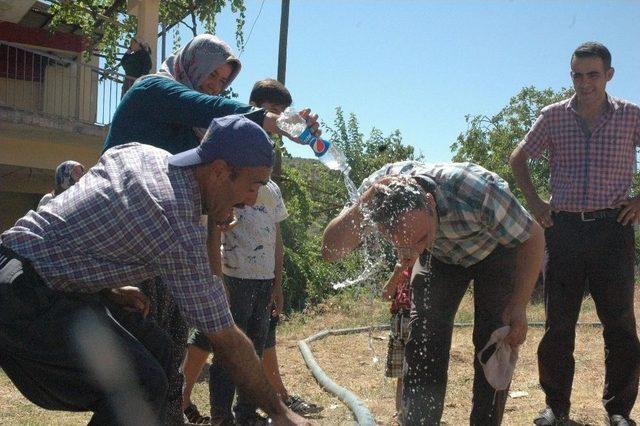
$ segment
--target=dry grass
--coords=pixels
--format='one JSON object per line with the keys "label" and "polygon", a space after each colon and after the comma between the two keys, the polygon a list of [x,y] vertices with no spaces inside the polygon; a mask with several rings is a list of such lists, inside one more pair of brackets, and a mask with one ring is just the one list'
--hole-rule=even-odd
{"label": "dry grass", "polygon": [[[314,380],[303,361],[297,346],[298,340],[325,329],[377,324],[386,322],[388,317],[386,304],[363,296],[357,302],[348,297],[338,297],[303,314],[297,314],[282,324],[279,330],[278,350],[283,378],[290,391],[326,407],[314,420],[319,425],[352,425],[354,421],[352,414],[338,399],[323,391]],[[381,424],[387,423],[394,411],[394,381],[384,378],[384,363],[386,355],[387,332],[375,332],[344,336],[333,336],[312,344],[312,350],[319,364],[337,383],[350,389],[364,401]],[[572,419],[579,425],[597,425],[603,423],[604,411],[600,402],[603,383],[603,347],[600,328],[583,326],[578,328],[576,351],[577,362],[573,393]],[[473,350],[470,327],[455,330],[452,348],[448,390],[443,423],[449,425],[468,424],[471,394]],[[529,425],[534,415],[544,404],[544,396],[538,385],[535,352],[542,335],[542,328],[531,328],[527,342],[520,350],[520,358],[511,391],[526,391],[528,396],[508,399],[503,425]],[[34,406],[21,396],[4,375],[0,373],[0,425],[84,425],[90,417],[87,413],[66,413],[46,411]],[[196,384],[194,400],[204,412],[208,406],[208,386],[205,382]],[[473,305],[471,297],[467,296],[461,305],[457,320],[466,323],[472,318]],[[598,321],[592,301],[588,298],[584,304],[580,319],[585,322]],[[542,321],[544,317],[541,305],[537,304],[530,307],[530,320]],[[638,409],[633,412],[638,418]]]}

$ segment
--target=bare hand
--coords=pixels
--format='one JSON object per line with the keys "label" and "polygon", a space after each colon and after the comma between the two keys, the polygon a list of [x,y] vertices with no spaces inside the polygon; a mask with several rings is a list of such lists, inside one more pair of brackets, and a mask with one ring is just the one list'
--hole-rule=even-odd
{"label": "bare hand", "polygon": [[502,317],[503,324],[510,326],[510,331],[504,341],[514,348],[525,342],[528,328],[526,312],[526,307],[520,307],[512,305],[508,305],[503,314]]}
{"label": "bare hand", "polygon": [[216,226],[220,232],[226,232],[232,229],[236,226],[238,222],[237,218],[233,212],[230,217],[224,222],[220,223],[216,223]]}
{"label": "bare hand", "polygon": [[616,208],[621,208],[620,214],[617,219],[618,222],[625,226],[629,224],[637,223],[640,218],[640,197],[635,197],[623,201],[614,206]]}
{"label": "bare hand", "polygon": [[[317,114],[312,114],[310,109],[306,108],[298,112],[298,113],[306,122],[307,127],[309,127],[311,132],[316,138],[320,137],[322,133],[317,122],[318,116]],[[299,137],[295,137],[286,132],[285,132],[278,128],[278,133],[282,134],[291,140],[299,144],[306,144],[306,142],[302,141]]]}
{"label": "bare hand", "polygon": [[320,137],[322,132],[319,129],[319,125],[317,121],[318,119],[318,115],[312,113],[310,108],[305,108],[297,113],[307,122],[307,127],[311,127],[311,131],[316,137]]}
{"label": "bare hand", "polygon": [[137,311],[141,313],[145,317],[148,315],[150,307],[150,302],[148,298],[139,288],[131,286],[127,286],[119,288],[111,289],[107,292],[105,292],[106,297],[113,302],[123,307],[125,310],[134,312]]}
{"label": "bare hand", "polygon": [[553,221],[551,215],[551,208],[549,202],[544,201],[539,199],[537,202],[530,203],[531,212],[537,222],[544,228],[548,228],[553,226]]}
{"label": "bare hand", "polygon": [[[397,263],[394,265],[394,269],[391,275],[387,281],[383,289],[382,297],[385,299],[392,299],[394,296],[398,287],[407,277],[403,273],[414,264],[412,263],[409,265],[405,264],[402,259],[398,259]],[[414,261],[415,264],[415,258]]]}

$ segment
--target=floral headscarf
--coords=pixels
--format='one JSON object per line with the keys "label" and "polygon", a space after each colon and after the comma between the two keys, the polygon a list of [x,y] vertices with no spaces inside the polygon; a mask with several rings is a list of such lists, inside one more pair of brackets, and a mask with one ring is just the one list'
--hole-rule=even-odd
{"label": "floral headscarf", "polygon": [[77,181],[72,174],[73,169],[77,166],[82,167],[84,172],[84,167],[81,163],[74,161],[65,161],[59,165],[56,169],[55,178],[55,185],[54,194],[58,195],[76,183]]}
{"label": "floral headscarf", "polygon": [[237,76],[241,68],[241,64],[232,51],[228,44],[213,35],[207,34],[203,34],[195,37],[173,55],[166,59],[156,74],[171,78],[183,84],[193,90],[197,90],[205,79],[214,71],[223,64],[227,63],[231,64],[233,69],[228,79],[225,89]]}

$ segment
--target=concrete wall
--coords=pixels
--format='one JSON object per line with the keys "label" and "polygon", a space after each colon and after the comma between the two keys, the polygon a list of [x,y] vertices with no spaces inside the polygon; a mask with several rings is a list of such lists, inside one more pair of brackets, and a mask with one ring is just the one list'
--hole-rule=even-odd
{"label": "concrete wall", "polygon": [[35,209],[41,197],[41,194],[17,193],[0,191],[0,233],[14,225],[17,219],[23,216],[31,209]]}
{"label": "concrete wall", "polygon": [[99,157],[106,134],[106,128],[76,123],[61,119],[55,120],[24,112],[0,108],[0,230],[12,226],[18,218],[24,215],[29,209],[33,209],[43,194],[54,188],[54,170],[62,161],[73,160],[81,162],[88,168],[94,165]]}
{"label": "concrete wall", "polygon": [[[78,120],[91,124],[96,122],[97,106],[99,98],[98,93],[98,78],[96,73],[89,67],[76,64],[60,63],[50,61],[44,69],[41,82],[11,78],[0,78],[0,104],[21,110],[45,114],[57,117]],[[107,83],[110,90],[119,90],[120,86],[113,83]],[[93,59],[93,65],[97,65],[97,59]]]}
{"label": "concrete wall", "polygon": [[38,82],[27,81],[12,79],[0,78],[0,102],[6,105],[19,109],[34,111],[42,111],[42,84]]}
{"label": "concrete wall", "polygon": [[75,118],[87,123],[95,123],[96,117],[98,94],[98,82],[97,75],[90,68],[75,64],[60,64],[52,63],[46,67],[43,88],[43,113],[68,118]]}

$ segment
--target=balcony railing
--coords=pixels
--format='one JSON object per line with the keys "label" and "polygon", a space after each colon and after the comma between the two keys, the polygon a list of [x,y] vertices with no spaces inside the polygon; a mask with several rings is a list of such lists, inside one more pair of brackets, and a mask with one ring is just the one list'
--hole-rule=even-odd
{"label": "balcony railing", "polygon": [[0,106],[8,107],[13,109],[55,118],[95,125],[108,125],[121,98],[122,86],[126,76],[113,71],[80,62],[80,57],[74,61],[0,40]]}

